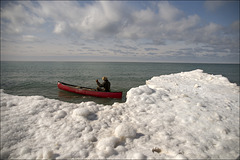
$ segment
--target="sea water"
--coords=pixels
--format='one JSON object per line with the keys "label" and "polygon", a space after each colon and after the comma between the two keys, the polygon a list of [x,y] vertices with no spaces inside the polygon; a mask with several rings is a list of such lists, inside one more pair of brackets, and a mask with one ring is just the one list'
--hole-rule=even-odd
{"label": "sea water", "polygon": [[[29,96],[37,95],[52,99],[56,99],[67,102],[76,103],[91,101],[102,104],[112,104],[115,102],[126,102],[126,93],[132,88],[137,87],[146,83],[146,80],[148,80],[155,76],[165,75],[170,74],[195,70],[196,69],[201,69],[208,74],[221,75],[227,77],[230,82],[235,83],[239,86],[239,64],[207,64],[185,63],[161,63],[115,62],[7,62],[3,61],[1,64],[1,89],[4,89],[4,92],[12,95]],[[123,99],[118,99],[100,98],[80,95],[64,91],[58,89],[57,82],[60,81],[67,83],[86,87],[97,88],[96,81],[98,78],[100,82],[103,76],[107,76],[111,84],[111,91],[123,91]]]}

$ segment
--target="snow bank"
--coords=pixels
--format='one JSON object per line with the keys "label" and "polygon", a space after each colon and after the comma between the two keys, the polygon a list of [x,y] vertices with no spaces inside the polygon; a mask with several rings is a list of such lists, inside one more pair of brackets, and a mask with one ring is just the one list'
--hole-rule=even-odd
{"label": "snow bank", "polygon": [[[15,96],[7,94],[1,89],[1,158],[40,159],[54,159],[87,158],[91,159],[104,158],[114,158],[121,159],[125,158],[142,159],[227,159],[236,159],[239,155],[239,87],[235,84],[230,83],[226,78],[219,75],[212,75],[205,73],[201,70],[195,70],[193,71],[155,77],[147,81],[145,85],[130,89],[127,94],[127,101],[124,103],[116,103],[111,106],[100,105],[93,102],[88,102],[77,104],[68,103],[50,99],[39,96]],[[158,152],[153,152],[153,148],[158,148]]]}

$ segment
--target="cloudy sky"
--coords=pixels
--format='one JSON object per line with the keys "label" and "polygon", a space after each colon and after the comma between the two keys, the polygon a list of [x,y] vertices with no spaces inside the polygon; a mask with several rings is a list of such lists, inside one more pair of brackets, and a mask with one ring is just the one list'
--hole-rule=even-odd
{"label": "cloudy sky", "polygon": [[239,0],[235,1],[130,1],[86,1],[82,2],[76,1],[1,1],[1,60],[38,61],[140,61],[163,62],[190,62],[239,63]]}

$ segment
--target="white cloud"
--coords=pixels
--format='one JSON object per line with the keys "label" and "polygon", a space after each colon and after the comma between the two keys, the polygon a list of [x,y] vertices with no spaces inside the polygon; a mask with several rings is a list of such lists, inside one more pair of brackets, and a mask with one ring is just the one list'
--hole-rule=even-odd
{"label": "white cloud", "polygon": [[[68,2],[64,1],[56,2],[40,1],[39,3],[41,7],[39,8],[38,13],[47,19],[50,19],[53,24],[54,22],[54,33],[62,33],[63,31],[68,32],[75,32],[76,34],[80,34],[86,38],[93,39],[91,38],[112,34],[117,34],[121,26],[122,19],[125,13],[123,3],[118,1],[114,2],[102,1],[86,4],[82,6],[76,1],[72,1]],[[61,23],[65,21],[65,24]]]}
{"label": "white cloud", "polygon": [[211,22],[211,23],[204,27],[202,33],[206,34],[207,35],[215,33],[219,31],[222,27],[219,25]]}
{"label": "white cloud", "polygon": [[31,35],[23,35],[22,38],[23,41],[26,42],[33,42],[38,40],[39,39],[35,36]]}
{"label": "white cloud", "polygon": [[235,31],[239,31],[239,29],[240,21],[238,21],[240,20],[236,21],[231,24],[231,28]]}
{"label": "white cloud", "polygon": [[[21,3],[16,5],[12,5],[13,9],[14,15],[8,14],[4,14],[3,18],[10,20],[13,19],[10,26],[16,26],[15,31],[22,31],[25,27],[27,28],[32,25],[29,23],[41,24],[45,22],[50,24],[53,33],[59,34],[63,33],[66,35],[70,35],[74,34],[80,36],[85,39],[91,39],[107,37],[111,38],[112,37],[136,39],[147,38],[156,41],[165,39],[176,40],[184,40],[186,32],[202,31],[206,34],[212,33],[220,27],[216,24],[211,23],[208,25],[203,27],[199,25],[201,22],[201,18],[197,15],[193,15],[185,16],[182,11],[171,5],[167,2],[159,2],[155,11],[150,8],[135,10],[131,8],[126,11],[126,4],[123,2],[118,2],[103,1],[86,4],[81,6],[78,2],[74,1],[67,2],[65,1],[55,1],[51,2],[47,1],[39,1],[38,7],[32,5],[32,9],[28,3],[28,15],[32,15],[30,19],[33,21],[29,21],[23,15],[27,14],[24,10],[26,3]],[[21,28],[16,27],[21,26],[22,20],[16,21],[16,19],[23,19],[28,22],[23,24]],[[37,18],[41,16],[41,20]],[[21,13],[26,13],[22,15]],[[20,18],[18,17],[20,13]]]}
{"label": "white cloud", "polygon": [[177,19],[177,18],[182,16],[183,14],[183,12],[175,7],[171,5],[166,1],[162,1],[164,2],[160,2],[158,5],[159,11],[159,15],[161,18],[162,19],[168,21],[172,21]]}
{"label": "white cloud", "polygon": [[[184,14],[179,10],[168,3],[166,2],[161,2],[158,4],[159,8],[160,9],[155,12],[149,8],[145,9],[146,10],[134,11],[130,16],[129,14],[129,19],[133,19],[133,21],[128,23],[125,26],[122,30],[122,32],[118,34],[120,37],[136,39],[142,38],[146,38],[150,39],[154,41],[159,41],[163,42],[164,45],[163,39],[164,40],[177,40],[181,37],[182,41],[186,37],[185,32],[191,32],[197,28],[198,28],[201,21],[201,18],[197,15],[184,16]],[[165,16],[160,13],[168,14],[168,12],[170,16]]]}
{"label": "white cloud", "polygon": [[[9,3],[5,8],[1,8],[1,18],[6,20],[9,22],[5,22],[4,20],[3,26],[5,27],[5,31],[9,33],[20,33],[24,31],[29,29],[29,26],[33,26],[35,27],[44,23],[45,21],[43,18],[36,15],[32,14],[32,12],[27,9],[22,5],[18,3]],[[11,25],[7,25],[6,27],[6,23]]]}
{"label": "white cloud", "polygon": [[[111,51],[118,55],[122,54],[127,55],[128,51],[132,46],[131,55],[147,55],[152,47],[159,53],[151,52],[150,56],[162,55],[168,53],[175,55],[173,52],[168,52],[168,49],[173,47],[176,43],[182,42],[190,46],[195,45],[201,45],[208,44],[211,49],[211,54],[215,51],[219,51],[218,47],[225,51],[228,50],[236,52],[239,46],[236,42],[236,33],[239,33],[239,21],[235,22],[226,29],[220,25],[212,22],[205,24],[199,15],[185,15],[184,12],[169,3],[164,1],[156,2],[155,6],[149,6],[144,8],[140,8],[128,6],[128,2],[112,1],[92,1],[83,3],[76,1],[41,1],[31,2],[22,1],[18,2],[12,2],[0,9],[2,17],[1,22],[3,24],[1,29],[4,34],[4,39],[12,39],[12,33],[18,33],[16,36],[24,42],[45,41],[39,37],[47,39],[44,43],[49,43],[48,48],[49,46],[52,54],[55,47],[58,54],[60,49],[67,53],[68,49],[64,49],[64,44],[72,43],[71,41],[77,42],[77,44],[86,43],[88,48],[96,48],[96,50],[91,50],[77,46],[71,53],[77,54],[79,50],[86,53],[90,52],[94,55],[103,54],[98,51],[103,51],[107,54],[112,56]],[[137,43],[142,40],[148,42],[153,42],[151,47],[146,42],[142,47]],[[122,43],[117,45],[114,39],[119,39]],[[174,51],[176,54],[178,49],[186,50],[178,46]],[[210,6],[209,1],[204,4]],[[41,31],[41,36],[36,35]],[[216,7],[218,3],[214,3]],[[128,46],[126,48],[120,46]],[[118,49],[113,47],[118,46]],[[221,6],[219,2],[218,6]],[[131,45],[129,43],[130,39]]]}
{"label": "white cloud", "polygon": [[135,23],[140,24],[152,24],[156,19],[155,20],[156,16],[155,13],[149,8],[145,9],[144,11],[144,9],[139,11],[134,11],[132,14],[133,17],[132,17],[135,22]]}
{"label": "white cloud", "polygon": [[225,4],[228,2],[221,0],[215,1],[211,0],[207,0],[204,2],[204,6],[205,6],[207,10],[211,11],[215,11],[220,8]]}
{"label": "white cloud", "polygon": [[65,30],[66,26],[65,22],[58,22],[55,26],[54,31],[53,32],[58,34],[61,33]]}

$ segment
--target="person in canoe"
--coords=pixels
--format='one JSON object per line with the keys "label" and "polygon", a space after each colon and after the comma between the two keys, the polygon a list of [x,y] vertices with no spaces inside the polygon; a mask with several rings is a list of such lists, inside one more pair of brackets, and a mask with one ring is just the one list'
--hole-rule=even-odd
{"label": "person in canoe", "polygon": [[110,82],[109,82],[107,77],[102,77],[102,80],[105,82],[101,83],[103,84],[99,83],[98,79],[96,80],[97,86],[98,84],[97,91],[101,91],[110,92],[110,84],[111,86]]}

